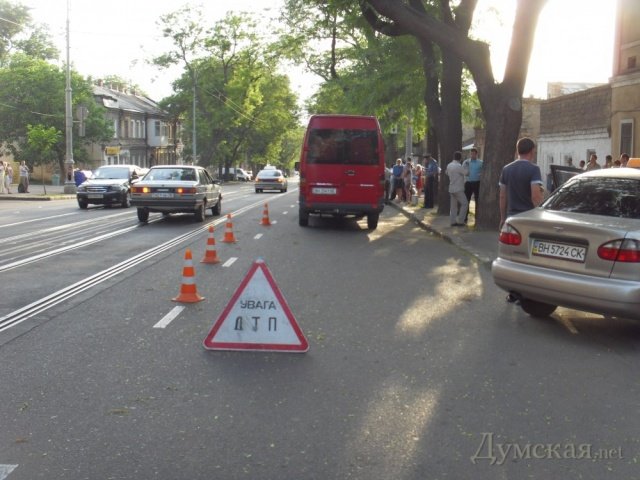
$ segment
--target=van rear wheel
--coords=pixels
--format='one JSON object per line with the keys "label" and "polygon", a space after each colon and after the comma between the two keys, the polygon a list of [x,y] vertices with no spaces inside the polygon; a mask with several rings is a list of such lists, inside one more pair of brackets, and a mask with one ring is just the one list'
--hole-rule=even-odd
{"label": "van rear wheel", "polygon": [[299,210],[299,226],[303,227],[307,227],[309,222],[309,213],[301,208]]}
{"label": "van rear wheel", "polygon": [[379,217],[379,213],[371,213],[367,214],[367,225],[369,229],[373,230],[377,228]]}

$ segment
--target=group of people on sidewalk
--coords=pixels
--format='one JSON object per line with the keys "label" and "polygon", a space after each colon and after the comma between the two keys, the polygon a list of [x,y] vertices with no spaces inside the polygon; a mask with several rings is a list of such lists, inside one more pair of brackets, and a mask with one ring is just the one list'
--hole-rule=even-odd
{"label": "group of people on sidewalk", "polygon": [[[532,209],[541,204],[544,198],[543,182],[539,167],[535,163],[535,142],[527,137],[522,137],[516,143],[517,158],[502,168],[499,183],[500,229],[507,217]],[[468,220],[469,206],[472,197],[475,202],[475,212],[478,213],[480,185],[483,166],[483,160],[479,158],[477,148],[471,148],[469,158],[462,160],[462,152],[458,151],[454,153],[453,160],[446,166],[445,173],[449,179],[450,211],[449,218],[451,227],[465,226]],[[420,191],[418,187],[422,185],[424,193],[424,208],[434,208],[436,179],[441,170],[436,160],[427,153],[423,166],[419,163],[414,167],[409,159],[405,164],[399,158],[392,169],[390,190],[399,201],[411,202],[412,195]]]}
{"label": "group of people on sidewalk", "polygon": [[[0,193],[12,194],[11,187],[13,183],[14,173],[11,163],[0,160]],[[21,192],[28,193],[29,181],[29,169],[25,161],[21,161],[19,168],[19,186],[18,191]]]}

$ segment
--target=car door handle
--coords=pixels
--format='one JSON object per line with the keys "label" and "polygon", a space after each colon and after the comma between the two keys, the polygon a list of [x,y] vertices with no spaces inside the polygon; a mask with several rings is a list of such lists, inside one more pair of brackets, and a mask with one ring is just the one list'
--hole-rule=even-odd
{"label": "car door handle", "polygon": [[355,176],[355,171],[353,170],[346,170],[344,173],[349,176]]}

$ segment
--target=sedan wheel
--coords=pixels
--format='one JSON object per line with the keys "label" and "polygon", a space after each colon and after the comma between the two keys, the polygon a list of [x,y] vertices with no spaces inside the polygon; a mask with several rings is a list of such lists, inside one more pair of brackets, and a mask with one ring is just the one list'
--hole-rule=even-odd
{"label": "sedan wheel", "polygon": [[536,317],[542,318],[547,317],[553,313],[556,310],[557,306],[545,303],[523,298],[520,302],[521,307],[525,312],[531,316]]}
{"label": "sedan wheel", "polygon": [[148,221],[149,215],[149,211],[143,208],[138,208],[137,210],[137,214],[139,221],[145,223]]}
{"label": "sedan wheel", "polygon": [[222,200],[219,196],[217,203],[212,208],[212,214],[217,216],[221,214],[221,202]]}
{"label": "sedan wheel", "polygon": [[83,209],[87,209],[88,207],[88,202],[85,200],[78,200],[78,202],[79,208]]}
{"label": "sedan wheel", "polygon": [[204,222],[205,218],[205,210],[206,208],[204,203],[198,207],[195,211],[195,220],[198,222]]}
{"label": "sedan wheel", "polygon": [[128,208],[131,206],[130,199],[130,194],[129,192],[125,192],[121,203],[122,208]]}

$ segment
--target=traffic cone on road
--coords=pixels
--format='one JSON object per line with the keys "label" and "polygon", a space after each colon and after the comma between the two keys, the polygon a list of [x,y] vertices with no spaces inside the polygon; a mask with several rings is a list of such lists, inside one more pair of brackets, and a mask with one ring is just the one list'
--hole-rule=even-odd
{"label": "traffic cone on road", "polygon": [[185,253],[183,272],[183,277],[179,295],[171,300],[184,303],[195,303],[204,300],[197,292],[195,281],[195,271],[193,266],[191,250],[187,249]]}
{"label": "traffic cone on road", "polygon": [[261,221],[261,225],[268,226],[272,225],[271,224],[269,217],[268,206],[267,202],[266,204],[265,202],[263,212],[263,216]]}
{"label": "traffic cone on road", "polygon": [[227,214],[227,221],[225,227],[225,233],[222,242],[227,243],[236,243],[236,239],[233,232],[233,225],[231,219],[231,214]]}
{"label": "traffic cone on road", "polygon": [[201,261],[201,263],[216,264],[220,262],[215,247],[214,228],[211,224],[209,227],[209,235],[207,241],[206,249],[205,251],[205,255]]}

